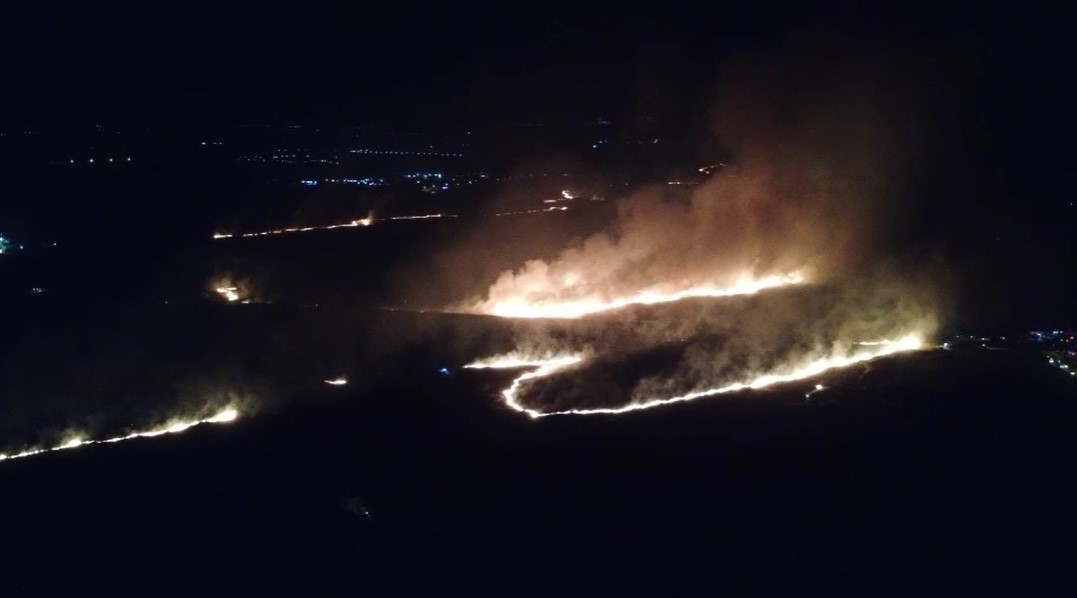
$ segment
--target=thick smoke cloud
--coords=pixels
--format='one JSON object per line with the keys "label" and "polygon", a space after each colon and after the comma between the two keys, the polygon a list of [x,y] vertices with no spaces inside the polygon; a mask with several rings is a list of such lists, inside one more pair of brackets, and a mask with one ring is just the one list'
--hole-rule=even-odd
{"label": "thick smoke cloud", "polygon": [[[902,246],[904,217],[916,201],[915,186],[924,114],[918,109],[916,80],[900,62],[878,58],[836,61],[834,57],[854,54],[798,49],[790,52],[733,61],[722,70],[713,117],[714,133],[731,159],[701,184],[690,189],[657,183],[619,200],[616,218],[606,230],[574,241],[553,258],[529,260],[520,267],[501,272],[485,292],[458,305],[458,309],[487,314],[506,301],[539,304],[595,299],[605,301],[640,292],[675,292],[702,286],[731,286],[744,279],[797,272],[805,277],[803,288],[762,291],[759,297],[688,302],[669,307],[628,309],[574,323],[556,341],[531,327],[519,334],[519,350],[540,345],[544,354],[582,351],[593,356],[583,364],[529,385],[524,394],[525,403],[546,411],[595,406],[605,407],[699,390],[747,379],[801,359],[848,354],[855,342],[934,332],[941,307],[937,264],[911,258]],[[715,163],[701,156],[700,167]]]}
{"label": "thick smoke cloud", "polygon": [[729,286],[742,278],[802,270],[812,282],[826,281],[879,255],[905,208],[904,186],[910,164],[907,151],[912,134],[910,102],[899,98],[891,69],[884,77],[876,64],[834,66],[821,59],[799,59],[787,64],[776,61],[743,61],[727,68],[719,90],[715,119],[717,136],[733,157],[731,164],[686,194],[678,187],[661,184],[646,188],[620,201],[616,221],[603,232],[575,241],[554,259],[528,261],[522,267],[502,273],[484,295],[461,306],[482,312],[503,300],[524,298],[533,303],[597,297],[603,299],[646,290],[670,292],[701,285]]}

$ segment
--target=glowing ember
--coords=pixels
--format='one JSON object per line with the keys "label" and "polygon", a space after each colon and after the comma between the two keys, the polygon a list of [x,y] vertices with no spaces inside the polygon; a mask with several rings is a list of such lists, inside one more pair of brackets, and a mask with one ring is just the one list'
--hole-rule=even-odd
{"label": "glowing ember", "polygon": [[347,384],[348,382],[347,378],[343,377],[336,377],[338,378],[324,380],[325,383],[332,386],[342,386]]}
{"label": "glowing ember", "polygon": [[437,214],[431,214],[407,216],[400,216],[385,218],[385,220],[417,220],[443,218],[455,218],[458,216],[454,214],[435,213]]}
{"label": "glowing ember", "polygon": [[30,449],[17,454],[0,454],[0,461],[19,459],[45,453],[72,449],[85,446],[97,444],[115,443],[138,438],[147,438],[182,432],[198,425],[212,423],[225,423],[232,422],[240,416],[238,410],[232,407],[228,407],[209,417],[202,419],[173,421],[152,429],[121,436],[97,440],[74,437],[59,445],[49,448]]}
{"label": "glowing ember", "polygon": [[214,290],[228,301],[233,302],[240,300],[237,287],[219,287]]}
{"label": "glowing ember", "polygon": [[783,275],[774,275],[757,279],[745,277],[732,286],[724,287],[705,285],[672,292],[649,290],[614,298],[593,297],[582,299],[561,300],[557,299],[532,301],[525,297],[492,298],[480,305],[476,311],[505,318],[546,318],[573,319],[596,313],[622,308],[631,305],[648,305],[672,302],[687,298],[718,297],[753,294],[765,289],[802,283],[804,279],[800,272]]}
{"label": "glowing ember", "polygon": [[[748,389],[757,389],[816,376],[830,370],[845,367],[900,352],[918,350],[924,346],[920,335],[909,335],[897,341],[885,343],[880,349],[861,351],[850,354],[836,354],[780,368],[744,381],[667,398],[653,398],[637,401],[621,407],[582,409],[544,412],[526,407],[519,403],[518,396],[521,387],[528,381],[549,376],[568,366],[580,362],[583,358],[582,354],[542,359],[529,359],[514,355],[480,361],[464,366],[471,369],[536,367],[537,369],[518,376],[502,393],[505,403],[511,408],[535,418],[553,415],[568,415],[619,414],[658,407]],[[815,391],[824,389],[819,383]]]}
{"label": "glowing ember", "polygon": [[[348,228],[367,227],[376,223],[372,212],[367,217],[333,225],[301,227],[291,227],[238,234],[226,233],[216,233],[212,235],[212,239],[224,239],[238,237],[248,238],[283,234]],[[420,215],[388,217],[381,220],[418,220],[440,218],[456,218],[455,214],[436,213]]]}
{"label": "glowing ember", "polygon": [[535,214],[547,212],[564,211],[568,211],[570,208],[566,206],[553,206],[548,208],[515,211],[495,213],[494,216],[498,217],[503,216],[507,216],[529,214]]}
{"label": "glowing ember", "polygon": [[226,233],[216,233],[212,235],[212,239],[224,239],[236,237],[245,237],[243,238],[302,232],[371,226],[374,222],[374,217],[372,212],[367,217],[353,220],[348,222],[330,225],[305,227],[292,227],[238,234]]}

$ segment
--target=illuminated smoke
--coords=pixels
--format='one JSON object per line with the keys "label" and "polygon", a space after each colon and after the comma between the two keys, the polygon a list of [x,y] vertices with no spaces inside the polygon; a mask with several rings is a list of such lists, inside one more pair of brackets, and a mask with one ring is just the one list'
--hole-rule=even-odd
{"label": "illuminated smoke", "polygon": [[814,285],[837,281],[877,261],[901,223],[909,199],[905,194],[909,163],[904,152],[917,127],[907,125],[913,105],[901,103],[884,74],[868,65],[851,65],[796,51],[774,62],[726,65],[715,114],[717,141],[734,159],[701,161],[696,170],[707,177],[699,186],[657,184],[639,188],[618,199],[615,220],[602,231],[573,241],[552,258],[528,260],[493,277],[482,293],[451,305],[452,311],[512,317],[574,317],[636,303],[650,303],[649,297],[724,296],[724,289],[791,276]]}
{"label": "illuminated smoke", "polygon": [[230,406],[207,418],[187,420],[179,419],[171,421],[159,427],[115,437],[94,440],[75,436],[54,447],[29,449],[16,454],[0,454],[0,461],[19,459],[46,453],[73,449],[91,445],[116,443],[139,438],[148,438],[170,434],[180,433],[198,425],[207,424],[229,423],[237,419],[240,415],[237,409]]}
{"label": "illuminated smoke", "polygon": [[[644,398],[619,407],[576,409],[552,411],[542,411],[526,407],[519,401],[519,395],[523,387],[530,381],[548,377],[572,365],[578,364],[584,359],[582,355],[569,355],[558,357],[529,359],[525,356],[511,354],[503,357],[480,360],[464,367],[475,369],[512,369],[526,367],[537,368],[516,377],[502,393],[506,405],[533,418],[555,415],[590,415],[601,414],[614,415],[642,410],[750,389],[758,389],[813,377],[834,369],[846,367],[896,353],[921,349],[924,343],[919,335],[912,334],[897,341],[877,345],[884,348],[869,350],[864,350],[846,354],[837,353],[799,361],[753,376],[741,381],[669,397]],[[822,385],[816,385],[816,390],[822,390]]]}
{"label": "illuminated smoke", "polygon": [[[558,414],[617,414],[814,377],[831,370],[922,347],[922,339],[934,332],[941,291],[922,261],[910,267],[906,248],[895,252],[907,209],[915,200],[911,165],[920,148],[910,149],[916,135],[915,103],[905,101],[887,70],[794,53],[771,63],[748,63],[726,67],[715,119],[721,154],[697,157],[698,185],[657,184],[637,188],[616,199],[616,215],[600,232],[573,238],[553,253],[530,238],[550,235],[546,229],[520,231],[520,246],[539,248],[507,270],[500,258],[459,252],[469,263],[445,269],[455,275],[474,263],[489,264],[480,285],[463,291],[446,310],[518,319],[580,320],[576,322],[515,323],[523,347],[544,334],[558,350],[471,363],[471,369],[527,367],[502,393],[507,406],[534,417]],[[677,302],[690,298],[716,298],[753,295],[743,300]],[[567,218],[549,220],[573,231]],[[583,346],[594,363],[575,350]]]}

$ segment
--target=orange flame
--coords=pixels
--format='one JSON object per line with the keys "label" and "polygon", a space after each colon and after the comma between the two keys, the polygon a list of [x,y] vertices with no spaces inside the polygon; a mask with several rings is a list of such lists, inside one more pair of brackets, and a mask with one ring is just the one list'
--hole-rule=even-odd
{"label": "orange flame", "polygon": [[[773,275],[760,278],[753,278],[747,275],[731,286],[703,285],[676,291],[647,290],[612,298],[602,297],[597,294],[577,299],[535,299],[520,295],[491,298],[475,307],[474,311],[490,315],[509,318],[541,318],[574,319],[593,314],[617,309],[632,305],[649,305],[672,302],[687,298],[724,297],[738,295],[750,295],[766,289],[803,283],[804,277],[799,271],[783,275]],[[572,281],[568,279],[567,284],[571,285]]]}

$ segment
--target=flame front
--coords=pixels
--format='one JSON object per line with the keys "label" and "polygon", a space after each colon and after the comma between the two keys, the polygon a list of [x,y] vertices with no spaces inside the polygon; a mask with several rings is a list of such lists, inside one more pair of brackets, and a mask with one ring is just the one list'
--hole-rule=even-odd
{"label": "flame front", "polygon": [[[688,298],[713,298],[753,294],[766,289],[803,283],[805,278],[799,271],[782,275],[778,274],[757,278],[746,275],[731,286],[703,285],[672,291],[650,289],[615,297],[604,297],[597,294],[578,299],[542,298],[547,293],[544,289],[537,293],[524,293],[513,295],[492,297],[475,309],[480,313],[508,318],[533,318],[574,319],[597,313],[618,309],[632,305],[649,305],[673,302]],[[568,274],[564,285],[573,286],[572,277]]]}
{"label": "flame front", "polygon": [[537,368],[517,377],[502,393],[507,405],[514,410],[525,413],[534,418],[550,414],[527,408],[520,403],[517,397],[520,388],[526,381],[545,377],[574,364],[582,362],[585,356],[581,354],[571,354],[551,357],[537,358],[530,358],[514,354],[488,359],[463,366],[470,369],[513,369],[529,367]]}
{"label": "flame front", "polygon": [[[341,223],[329,225],[300,227],[290,227],[243,233],[234,233],[218,232],[213,234],[212,238],[216,240],[233,238],[237,237],[244,238],[316,231],[320,231],[347,228],[368,227],[375,223],[375,217],[373,211],[365,217]],[[417,215],[388,217],[380,219],[385,221],[402,220],[420,220],[440,218],[456,218],[456,214],[438,213]]]}
{"label": "flame front", "polygon": [[238,289],[235,287],[218,287],[214,290],[229,302],[233,302],[237,301],[241,298],[238,293]]}
{"label": "flame front", "polygon": [[73,437],[55,447],[31,449],[15,454],[0,454],[0,461],[18,459],[46,453],[73,449],[89,445],[115,443],[138,438],[147,438],[183,432],[193,427],[204,424],[215,424],[232,422],[240,416],[239,411],[233,407],[228,407],[213,415],[202,419],[186,420],[173,420],[159,427],[122,436],[96,440],[79,437]]}
{"label": "flame front", "polygon": [[[880,348],[859,351],[849,354],[834,354],[790,364],[745,380],[717,387],[703,389],[676,396],[644,399],[619,407],[563,410],[546,412],[526,407],[519,402],[519,390],[528,381],[547,377],[584,359],[584,355],[578,354],[547,358],[529,359],[524,356],[512,354],[501,357],[478,361],[464,366],[473,369],[502,369],[532,367],[536,369],[517,376],[502,393],[506,405],[533,418],[555,415],[583,415],[606,414],[615,415],[689,401],[742,390],[764,388],[772,385],[810,378],[831,370],[846,367],[896,353],[922,349],[924,344],[920,334],[911,334],[896,341],[871,341],[856,344]],[[822,385],[816,385],[816,390],[822,390]]]}

